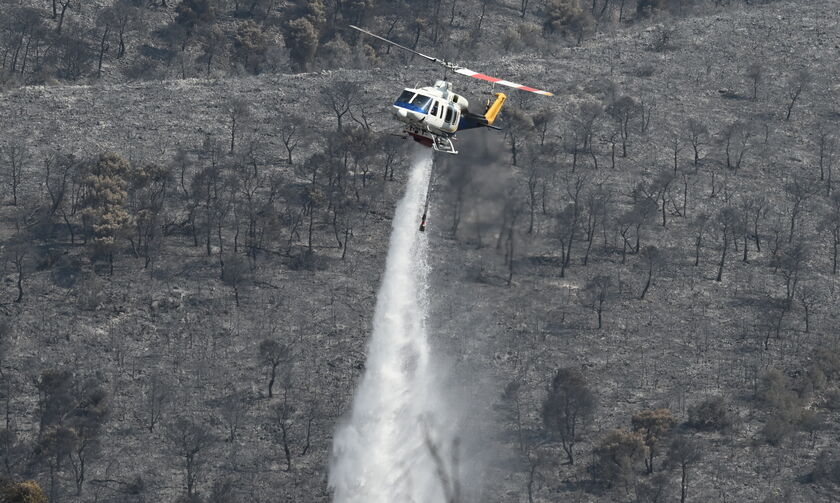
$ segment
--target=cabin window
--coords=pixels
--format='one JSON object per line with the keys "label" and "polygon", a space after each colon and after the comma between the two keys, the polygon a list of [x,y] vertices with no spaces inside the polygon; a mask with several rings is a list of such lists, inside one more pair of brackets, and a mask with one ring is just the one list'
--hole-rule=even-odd
{"label": "cabin window", "polygon": [[439,114],[438,115],[439,110],[439,106],[437,101],[435,101],[432,107],[430,114],[433,116],[437,117]]}
{"label": "cabin window", "polygon": [[454,124],[457,122],[458,118],[458,110],[451,106],[447,108],[446,117],[446,122],[450,124]]}

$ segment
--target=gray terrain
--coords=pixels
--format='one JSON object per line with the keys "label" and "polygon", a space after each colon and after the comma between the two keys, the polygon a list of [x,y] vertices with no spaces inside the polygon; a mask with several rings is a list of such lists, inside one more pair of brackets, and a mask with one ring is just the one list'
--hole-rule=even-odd
{"label": "gray terrain", "polygon": [[345,30],[352,23],[490,75],[550,90],[557,96],[542,97],[511,90],[497,130],[459,133],[457,156],[435,154],[429,225],[429,309],[427,322],[436,375],[458,419],[461,472],[439,477],[464,488],[447,502],[827,502],[840,500],[840,286],[837,281],[840,240],[840,197],[833,168],[839,151],[840,1],[585,0],[271,1],[0,1],[0,314],[0,502],[326,502],[333,435],[349,411],[366,359],[376,297],[384,269],[395,206],[405,189],[415,144],[401,138],[389,106],[402,89],[446,78],[474,104],[487,100],[489,87]]}

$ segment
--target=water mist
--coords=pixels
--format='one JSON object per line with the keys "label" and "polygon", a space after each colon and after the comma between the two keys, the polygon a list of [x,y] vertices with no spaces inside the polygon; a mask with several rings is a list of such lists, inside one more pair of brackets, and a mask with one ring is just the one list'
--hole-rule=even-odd
{"label": "water mist", "polygon": [[430,363],[430,349],[426,331],[427,291],[427,235],[418,230],[432,168],[432,150],[424,149],[415,154],[405,193],[396,210],[385,271],[377,298],[365,372],[356,393],[351,412],[335,434],[329,480],[335,503],[430,503],[446,501],[443,478],[455,481],[446,462],[453,437],[443,426],[444,409],[441,395],[436,388],[437,379]]}

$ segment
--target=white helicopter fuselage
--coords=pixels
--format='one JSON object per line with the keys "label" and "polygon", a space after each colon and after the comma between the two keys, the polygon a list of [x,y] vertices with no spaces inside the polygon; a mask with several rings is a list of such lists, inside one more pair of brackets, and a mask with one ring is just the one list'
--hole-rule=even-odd
{"label": "white helicopter fuselage", "polygon": [[434,86],[415,88],[406,88],[393,105],[393,112],[397,119],[411,127],[419,129],[437,135],[450,136],[456,132],[462,115],[467,112],[469,103],[463,96],[451,92],[451,83],[443,81],[437,81]]}

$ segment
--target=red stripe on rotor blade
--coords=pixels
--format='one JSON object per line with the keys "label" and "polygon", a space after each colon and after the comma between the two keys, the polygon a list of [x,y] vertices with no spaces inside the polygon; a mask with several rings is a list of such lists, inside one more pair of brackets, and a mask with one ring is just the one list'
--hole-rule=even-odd
{"label": "red stripe on rotor blade", "polygon": [[543,90],[540,90],[525,86],[520,86],[519,89],[535,93],[548,95],[552,95],[554,94]]}
{"label": "red stripe on rotor blade", "polygon": [[477,73],[473,75],[472,76],[472,77],[483,80],[495,83],[499,81],[503,79],[501,79],[489,76],[484,74]]}
{"label": "red stripe on rotor blade", "polygon": [[522,90],[544,95],[549,96],[553,96],[554,94],[550,92],[537,89],[501,79],[478,73],[465,68],[459,68],[454,71],[460,74],[495,83],[499,83],[503,85]]}

